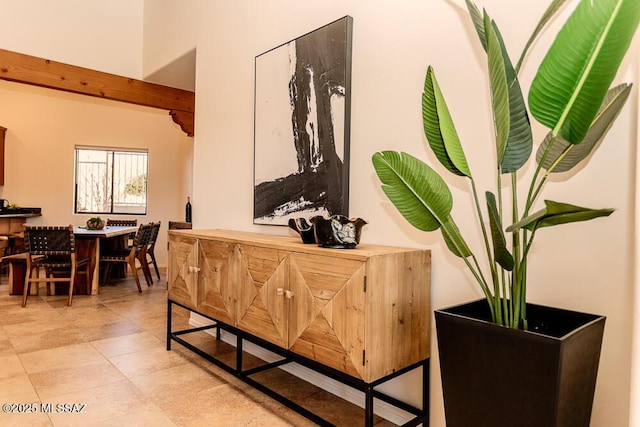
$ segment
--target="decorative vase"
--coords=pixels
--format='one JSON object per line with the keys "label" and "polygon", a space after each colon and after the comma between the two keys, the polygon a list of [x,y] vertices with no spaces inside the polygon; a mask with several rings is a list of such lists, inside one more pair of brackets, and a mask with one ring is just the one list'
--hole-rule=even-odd
{"label": "decorative vase", "polygon": [[435,316],[447,427],[589,427],[605,321],[606,317],[531,304],[527,304],[529,331],[506,328],[492,323],[487,303],[485,299],[435,312]]}
{"label": "decorative vase", "polygon": [[310,219],[313,226],[315,241],[318,245],[324,247],[350,249],[354,248],[359,244],[362,227],[368,222],[360,218],[348,218],[342,215],[334,215],[329,218],[321,216],[315,216]]}

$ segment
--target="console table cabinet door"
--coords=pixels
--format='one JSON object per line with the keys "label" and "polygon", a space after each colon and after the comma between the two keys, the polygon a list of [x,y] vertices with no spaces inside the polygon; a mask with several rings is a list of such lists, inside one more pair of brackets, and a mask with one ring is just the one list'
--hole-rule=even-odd
{"label": "console table cabinet door", "polygon": [[287,313],[289,304],[288,281],[288,261],[286,252],[269,248],[246,245],[237,245],[234,256],[234,264],[230,272],[236,283],[238,295],[237,314],[237,327],[250,333],[287,349],[288,333]]}
{"label": "console table cabinet door", "polygon": [[197,274],[194,274],[194,269],[198,264],[198,240],[194,238],[176,236],[171,238],[169,248],[170,272],[168,297],[174,301],[196,310],[198,302],[198,297]]}
{"label": "console table cabinet door", "polygon": [[218,241],[201,239],[198,243],[199,249],[197,271],[198,281],[198,312],[209,316],[231,325],[235,325],[235,284],[229,279],[229,266],[234,253],[235,245]]}
{"label": "console table cabinet door", "polygon": [[429,340],[430,322],[430,251],[409,251],[397,253],[389,253],[382,256],[371,256],[367,263],[367,306],[365,323],[367,327],[366,340],[366,352],[367,378],[374,379],[387,375],[397,370],[402,366],[408,366],[430,356]]}
{"label": "console table cabinet door", "polygon": [[290,266],[289,287],[293,295],[289,311],[289,349],[296,353],[362,379],[364,372],[363,358],[365,330],[364,326],[365,308],[364,276],[365,270],[365,263],[361,261],[299,253],[292,253],[289,260]]}

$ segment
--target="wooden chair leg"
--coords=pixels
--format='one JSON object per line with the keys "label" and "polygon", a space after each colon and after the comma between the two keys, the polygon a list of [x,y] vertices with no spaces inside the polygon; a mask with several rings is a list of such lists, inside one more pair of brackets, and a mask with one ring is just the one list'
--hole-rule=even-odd
{"label": "wooden chair leg", "polygon": [[147,263],[146,253],[141,253],[139,258],[138,259],[141,268],[144,274],[147,285],[149,286],[153,284],[153,280],[149,266],[148,261]]}
{"label": "wooden chair leg", "polygon": [[30,283],[31,285],[30,278],[31,272],[27,270],[23,291],[23,296],[22,307],[25,307],[27,303],[27,299],[29,294],[30,288]]}
{"label": "wooden chair leg", "polygon": [[137,270],[135,263],[135,258],[133,259],[128,262],[133,274],[139,293],[143,293],[142,292],[141,286]]}
{"label": "wooden chair leg", "polygon": [[75,275],[76,271],[74,267],[71,270],[71,274],[69,282],[69,287],[68,306],[70,307],[72,304],[72,300],[74,288]]}
{"label": "wooden chair leg", "polygon": [[149,254],[150,256],[155,270],[159,281],[161,280],[161,276],[160,275],[159,270],[155,256],[154,252],[150,252]]}
{"label": "wooden chair leg", "polygon": [[[27,299],[30,293],[31,282],[31,278],[34,270],[36,271],[36,277],[39,277],[39,271],[40,267],[31,265],[27,267],[27,271],[25,275],[25,281],[23,289],[23,296],[22,307],[25,307],[27,303]],[[38,282],[36,282],[36,286],[38,286]]]}

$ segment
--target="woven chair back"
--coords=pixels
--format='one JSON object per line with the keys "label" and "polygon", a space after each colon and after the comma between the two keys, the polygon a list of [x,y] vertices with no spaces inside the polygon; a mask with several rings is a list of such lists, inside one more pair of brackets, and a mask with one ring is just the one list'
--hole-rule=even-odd
{"label": "woven chair back", "polygon": [[137,219],[128,220],[120,219],[107,219],[106,225],[109,226],[137,226]]}
{"label": "woven chair back", "polygon": [[73,230],[73,225],[67,226],[26,226],[24,233],[24,242],[26,251],[33,255],[68,255],[75,252],[75,240]]}
{"label": "woven chair back", "polygon": [[152,232],[152,224],[141,224],[134,238],[133,245],[138,251],[150,243],[150,240]]}

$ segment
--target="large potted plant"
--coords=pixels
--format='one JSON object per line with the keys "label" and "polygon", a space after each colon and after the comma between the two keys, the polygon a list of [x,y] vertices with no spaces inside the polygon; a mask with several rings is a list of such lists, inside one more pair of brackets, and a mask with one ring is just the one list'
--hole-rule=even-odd
{"label": "large potted plant", "polygon": [[[422,100],[423,124],[428,143],[440,163],[451,173],[468,179],[484,241],[484,264],[468,244],[452,215],[452,193],[439,174],[420,159],[403,152],[385,151],[373,154],[372,162],[385,194],[409,223],[421,231],[440,231],[449,250],[463,261],[484,293],[485,299],[435,312],[447,425],[454,426],[589,426],[605,317],[529,304],[526,299],[528,258],[536,233],[543,228],[609,216],[613,209],[593,209],[540,198],[550,173],[568,171],[585,160],[604,138],[630,94],[631,84],[611,85],[640,21],[639,0],[580,0],[542,60],[528,92],[528,108],[517,74],[530,46],[566,0],[552,0],[514,66],[495,21],[467,0],[470,17],[486,55],[494,126],[496,186],[494,191],[486,191],[482,202],[450,112],[432,66],[427,69]],[[532,158],[533,136],[529,115],[549,129]],[[519,171],[535,158],[534,173],[521,195]]]}

